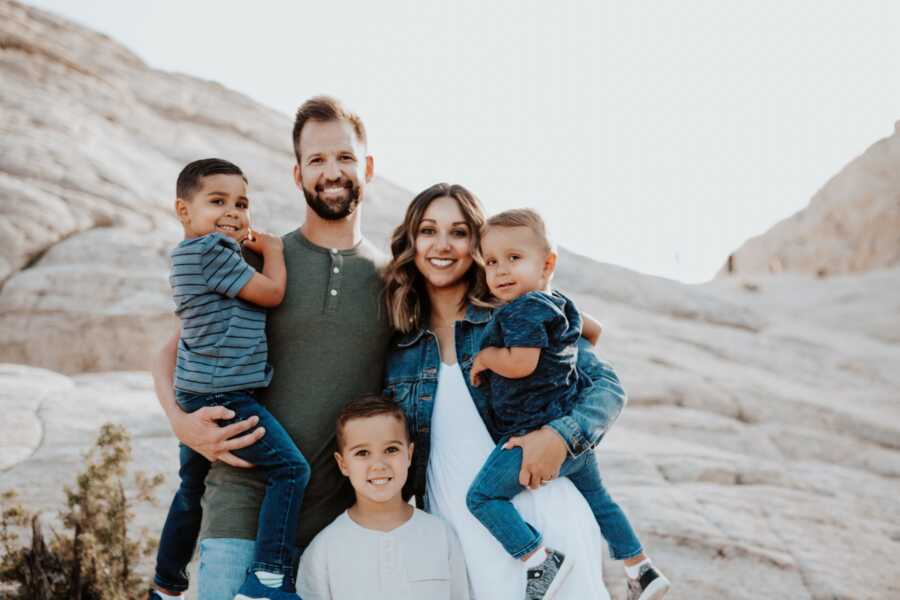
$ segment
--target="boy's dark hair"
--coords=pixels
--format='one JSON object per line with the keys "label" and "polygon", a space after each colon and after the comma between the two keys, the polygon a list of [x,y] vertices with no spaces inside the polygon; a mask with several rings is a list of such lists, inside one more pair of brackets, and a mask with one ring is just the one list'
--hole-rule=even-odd
{"label": "boy's dark hair", "polygon": [[365,127],[360,117],[356,114],[346,109],[340,101],[330,96],[321,95],[310,98],[299,107],[296,114],[292,137],[296,160],[299,166],[301,162],[300,139],[303,128],[308,121],[327,122],[345,120],[351,124],[358,140],[365,147],[367,143],[367,139]]}
{"label": "boy's dark hair", "polygon": [[186,201],[189,201],[200,185],[200,178],[220,174],[241,176],[245,182],[249,184],[247,178],[238,166],[228,161],[217,158],[207,158],[191,162],[183,168],[177,179],[176,186],[176,197]]}
{"label": "boy's dark hair", "polygon": [[403,424],[409,442],[410,438],[406,417],[400,406],[394,401],[381,395],[369,394],[352,400],[343,407],[336,420],[336,452],[341,452],[344,444],[343,433],[344,427],[348,421],[356,419],[367,418],[383,415],[389,415],[394,417]]}

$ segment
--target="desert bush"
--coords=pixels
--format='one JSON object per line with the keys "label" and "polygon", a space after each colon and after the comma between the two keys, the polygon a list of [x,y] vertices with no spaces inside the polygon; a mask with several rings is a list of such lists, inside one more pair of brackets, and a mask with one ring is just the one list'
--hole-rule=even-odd
{"label": "desert bush", "polygon": [[153,491],[162,481],[162,474],[149,478],[140,472],[135,475],[133,492],[126,493],[123,482],[131,455],[130,437],[124,427],[106,423],[101,428],[95,445],[86,453],[84,468],[77,476],[73,486],[65,486],[66,505],[60,513],[61,532],[52,527],[46,532],[39,513],[33,513],[16,502],[15,492],[6,492],[1,496],[0,543],[3,553],[0,564],[0,598],[11,600],[127,600],[145,597],[149,585],[136,569],[142,559],[152,554],[157,542],[144,530],[135,537],[129,536],[128,525],[133,516],[132,507],[143,502],[153,502]]}

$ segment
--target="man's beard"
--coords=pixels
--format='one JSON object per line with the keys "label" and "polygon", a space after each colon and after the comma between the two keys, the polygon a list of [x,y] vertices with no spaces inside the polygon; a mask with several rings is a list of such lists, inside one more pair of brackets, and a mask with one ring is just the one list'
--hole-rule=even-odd
{"label": "man's beard", "polygon": [[304,187],[302,189],[304,196],[309,207],[322,219],[334,221],[342,219],[350,215],[357,209],[361,190],[359,186],[348,182],[344,189],[348,192],[343,198],[327,202],[321,196],[324,186],[320,184],[316,186],[315,192],[311,192]]}

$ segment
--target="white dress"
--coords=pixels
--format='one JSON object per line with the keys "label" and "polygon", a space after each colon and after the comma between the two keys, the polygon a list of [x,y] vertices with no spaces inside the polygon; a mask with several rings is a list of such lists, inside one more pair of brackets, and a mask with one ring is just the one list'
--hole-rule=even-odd
{"label": "white dress", "polygon": [[[509,556],[483,525],[473,517],[466,506],[465,499],[470,484],[495,446],[473,402],[459,365],[442,364],[431,424],[431,447],[427,472],[427,487],[430,511],[450,523],[461,540],[474,600],[520,600],[524,597],[526,578],[524,563]],[[523,517],[543,534],[545,545],[561,550],[574,561],[574,567],[557,596],[557,600],[610,599],[602,579],[602,554],[605,544],[586,501],[567,478],[559,478],[534,491],[526,491],[514,498],[513,503]]]}

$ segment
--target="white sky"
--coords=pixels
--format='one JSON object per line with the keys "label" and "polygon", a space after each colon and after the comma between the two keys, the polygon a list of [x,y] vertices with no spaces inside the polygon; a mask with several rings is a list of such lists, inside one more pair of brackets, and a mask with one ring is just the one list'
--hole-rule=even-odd
{"label": "white sky", "polygon": [[38,0],[31,1],[108,34],[140,55],[150,66],[216,80],[288,115],[308,96],[326,92],[340,97],[364,117],[379,174],[415,192],[440,180],[462,183],[476,192],[491,212],[523,205],[540,209],[561,245],[603,261],[692,283],[710,279],[732,249],[800,209],[825,182],[875,141],[891,134],[900,109],[900,2],[834,1],[541,2],[528,0],[249,2],[217,0]]}

